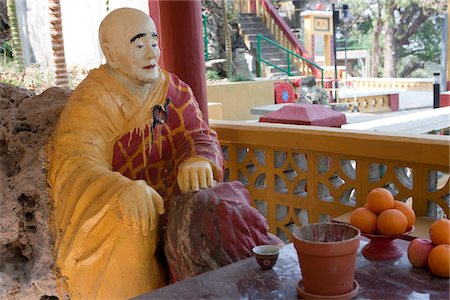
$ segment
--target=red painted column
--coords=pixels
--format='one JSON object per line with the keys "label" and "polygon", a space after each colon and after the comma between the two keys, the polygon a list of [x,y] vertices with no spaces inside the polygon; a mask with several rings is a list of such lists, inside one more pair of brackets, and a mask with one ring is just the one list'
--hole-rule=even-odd
{"label": "red painted column", "polygon": [[203,114],[205,121],[208,121],[207,101],[205,71],[203,32],[203,28],[201,12],[201,0],[180,1],[174,0],[160,0],[159,3],[162,43],[160,43],[161,50],[164,54],[164,65],[165,69],[175,74],[192,88],[195,97]]}
{"label": "red painted column", "polygon": [[[160,16],[160,12],[159,1],[155,0],[150,0],[148,1],[149,7],[149,13],[150,17],[154,20],[157,30],[158,33],[162,32],[161,31]],[[159,65],[163,68],[164,68],[164,64],[163,51],[161,51],[161,53],[159,61]],[[159,44],[161,44],[162,38],[161,34],[159,37]]]}

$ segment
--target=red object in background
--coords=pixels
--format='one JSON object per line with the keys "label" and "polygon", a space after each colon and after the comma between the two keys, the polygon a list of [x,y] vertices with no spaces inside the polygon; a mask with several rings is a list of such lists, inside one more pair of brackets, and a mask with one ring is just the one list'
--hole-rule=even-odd
{"label": "red object in background", "polygon": [[[160,10],[159,5],[159,1],[148,0],[149,10],[149,14],[150,16],[153,20],[156,26],[157,32],[161,32]],[[160,58],[158,64],[164,69],[165,69],[163,53],[165,51],[160,51]]]}
{"label": "red object in background", "polygon": [[293,88],[290,84],[286,82],[281,82],[283,83],[275,83],[274,86],[275,100],[275,104],[291,103],[294,102],[295,96]]}
{"label": "red object in background", "polygon": [[315,10],[319,10],[319,11],[323,9],[323,7],[321,3],[320,2],[316,4],[315,9]]}
{"label": "red object in background", "polygon": [[[208,123],[208,113],[207,100],[204,57],[203,33],[201,10],[201,1],[157,1],[159,5],[160,33],[159,47],[164,55],[164,68],[168,71],[173,73],[190,86],[202,112],[204,120]],[[180,45],[183,45],[183,51],[179,51]]]}
{"label": "red object in background", "polygon": [[262,116],[260,117],[259,122],[276,123],[319,126],[340,128],[342,124],[346,124],[346,116],[343,114],[321,105],[309,104],[300,104],[295,103],[284,106],[276,111]]}
{"label": "red object in background", "polygon": [[324,88],[331,88],[333,87],[332,84],[333,81],[331,77],[326,77],[324,83]]}
{"label": "red object in background", "polygon": [[392,111],[399,111],[399,94],[397,93],[393,94],[389,94],[388,97],[388,103],[391,110]]}
{"label": "red object in background", "polygon": [[296,88],[298,88],[302,86],[302,82],[300,78],[297,78],[293,80],[293,86]]}
{"label": "red object in background", "polygon": [[250,13],[256,13],[256,0],[250,0]]}
{"label": "red object in background", "polygon": [[450,106],[450,91],[446,91],[448,92],[441,93],[440,96],[440,107],[443,107]]}

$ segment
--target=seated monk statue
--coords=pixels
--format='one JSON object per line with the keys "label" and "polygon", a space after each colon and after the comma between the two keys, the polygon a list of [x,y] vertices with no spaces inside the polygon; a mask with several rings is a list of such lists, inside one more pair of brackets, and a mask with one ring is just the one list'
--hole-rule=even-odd
{"label": "seated monk statue", "polygon": [[55,252],[57,269],[60,276],[58,287],[72,299],[106,299],[129,298],[153,290],[166,284],[164,271],[155,253],[159,238],[160,217],[165,211],[164,200],[180,194],[210,187],[217,181],[222,181],[223,155],[215,133],[203,119],[197,103],[189,86],[174,75],[157,66],[160,55],[156,26],[148,15],[136,9],[122,8],[110,12],[102,22],[99,29],[99,40],[106,62],[97,69],[91,70],[85,80],[75,89],[61,115],[49,146],[49,163],[48,178],[51,196],[54,201],[54,211],[56,238]]}

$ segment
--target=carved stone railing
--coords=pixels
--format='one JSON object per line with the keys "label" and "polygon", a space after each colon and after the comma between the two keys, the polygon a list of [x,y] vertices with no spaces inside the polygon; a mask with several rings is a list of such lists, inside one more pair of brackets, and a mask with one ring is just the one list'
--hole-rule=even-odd
{"label": "carved stone railing", "polygon": [[399,92],[381,89],[377,90],[373,90],[365,92],[364,89],[358,91],[350,88],[351,89],[341,89],[339,95],[339,103],[346,103],[348,106],[348,111],[352,111],[356,108],[361,112],[365,112],[367,113],[372,112],[395,111],[399,111]]}
{"label": "carved stone railing", "polygon": [[[352,111],[356,106],[360,112],[378,112],[391,111],[389,103],[389,94],[365,96],[351,97],[350,92],[349,95],[344,95],[344,98],[341,93],[339,100],[339,103],[346,103],[348,106],[348,111]],[[356,98],[356,103],[354,102]]]}
{"label": "carved stone railing", "polygon": [[433,91],[433,79],[405,78],[364,78],[352,77],[351,80],[353,88],[358,89],[377,89],[400,90],[406,90],[413,91],[411,90],[424,91]]}
{"label": "carved stone railing", "polygon": [[412,196],[414,209],[419,216],[441,216],[450,212],[449,203],[449,137],[428,135],[415,135],[405,136],[367,132],[360,132],[329,128],[275,124],[216,121],[212,121],[211,125],[217,132],[225,154],[225,180],[238,180],[244,183],[250,193],[253,205],[267,218],[271,232],[286,240],[290,239],[292,227],[314,222],[326,221],[350,211],[356,207],[364,205],[367,192],[376,187],[386,187],[394,193],[397,200],[404,200]]}

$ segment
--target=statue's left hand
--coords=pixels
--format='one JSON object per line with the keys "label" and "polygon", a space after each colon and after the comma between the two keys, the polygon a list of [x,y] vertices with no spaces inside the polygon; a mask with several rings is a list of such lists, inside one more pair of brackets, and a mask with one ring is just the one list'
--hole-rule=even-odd
{"label": "statue's left hand", "polygon": [[192,157],[184,162],[179,168],[177,178],[178,184],[181,192],[184,193],[190,192],[197,191],[201,188],[207,188],[213,186],[213,173],[211,163],[205,159],[200,157]]}
{"label": "statue's left hand", "polygon": [[117,195],[120,212],[127,226],[137,233],[141,233],[147,237],[149,230],[152,231],[156,229],[157,221],[157,216],[164,214],[164,204],[163,200],[159,194],[143,180],[138,180],[127,183]]}

